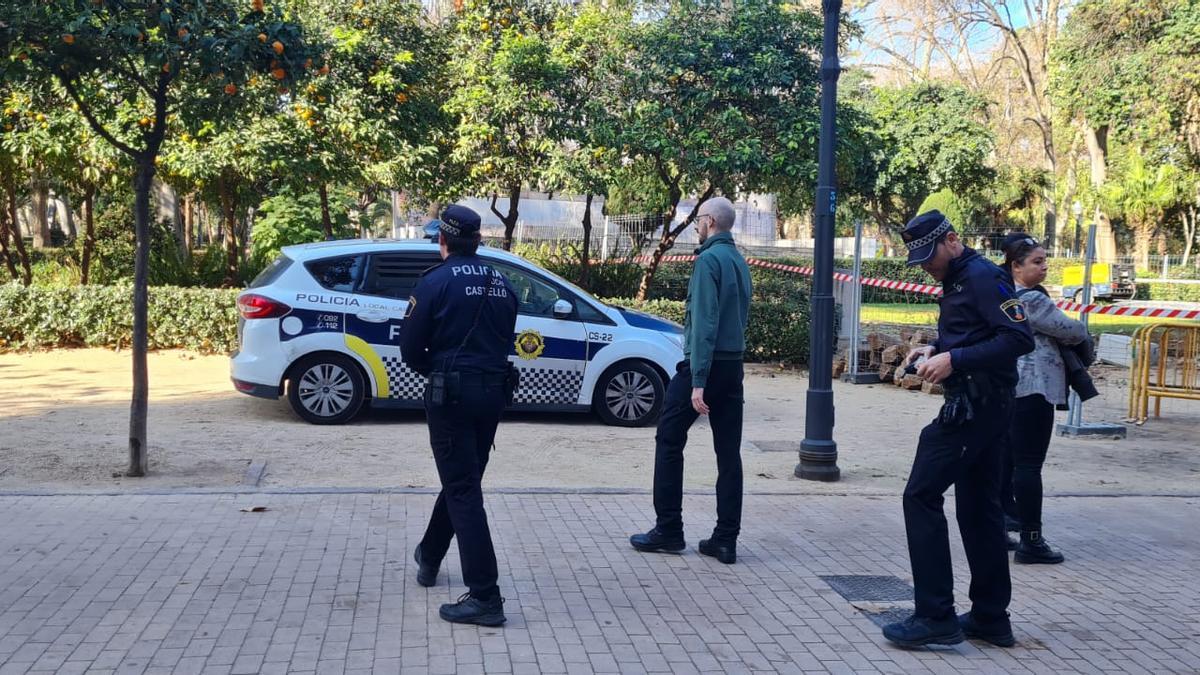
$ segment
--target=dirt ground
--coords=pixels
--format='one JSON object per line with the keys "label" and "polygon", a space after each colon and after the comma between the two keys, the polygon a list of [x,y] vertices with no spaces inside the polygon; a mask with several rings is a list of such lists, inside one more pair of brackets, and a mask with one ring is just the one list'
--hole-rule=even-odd
{"label": "dirt ground", "polygon": [[[151,354],[150,475],[138,480],[121,476],[126,464],[130,378],[129,354],[103,350],[64,350],[32,354],[0,354],[0,379],[9,384],[0,391],[0,491],[131,491],[179,488],[237,488],[251,462],[267,462],[261,488],[342,487],[433,487],[437,482],[421,412],[367,411],[349,426],[315,427],[296,419],[286,402],[250,398],[231,389],[227,358],[170,351]],[[897,493],[906,481],[920,427],[935,415],[940,398],[884,385],[835,384],[836,429],[843,480],[829,485],[795,479],[798,443],[804,436],[805,376],[766,367],[750,367],[747,376],[743,456],[747,491],[821,494],[840,493]],[[654,430],[607,427],[590,415],[523,415],[512,415],[502,424],[485,483],[490,488],[649,488],[652,481]],[[1048,492],[1103,494],[1188,494],[1200,492],[1200,402],[1164,401],[1164,417],[1130,429],[1126,441],[1054,439],[1045,473]],[[686,487],[710,490],[716,478],[708,426],[701,420],[693,429],[686,464]],[[1123,371],[1111,368],[1100,381],[1103,399],[1086,407],[1086,421],[1118,421],[1124,417],[1127,397]]]}

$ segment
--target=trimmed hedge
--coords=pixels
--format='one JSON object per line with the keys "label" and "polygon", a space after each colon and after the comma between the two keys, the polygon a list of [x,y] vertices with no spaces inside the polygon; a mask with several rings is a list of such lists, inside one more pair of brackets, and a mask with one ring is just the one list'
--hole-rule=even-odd
{"label": "trimmed hedge", "polygon": [[1141,300],[1178,301],[1200,302],[1200,283],[1194,284],[1178,284],[1137,282],[1136,287],[1135,299]]}
{"label": "trimmed hedge", "polygon": [[[131,285],[100,286],[94,285],[59,288],[31,287],[10,284],[0,286],[0,349],[40,349],[62,347],[129,347],[132,333]],[[151,287],[148,313],[150,349],[180,348],[203,353],[231,353],[237,346],[235,300],[239,290],[223,289]],[[806,295],[753,301],[747,335],[747,360],[806,364],[809,351],[809,303]],[[684,318],[683,301],[653,300],[639,304],[627,299],[614,299],[611,303],[633,307],[682,323]]]}
{"label": "trimmed hedge", "polygon": [[[31,349],[80,346],[118,348],[129,347],[132,336],[132,285],[49,287],[26,288],[15,284],[0,286],[0,348]],[[236,290],[168,287],[151,287],[148,307],[149,345],[151,349],[181,348],[204,353],[231,353],[237,346]]]}

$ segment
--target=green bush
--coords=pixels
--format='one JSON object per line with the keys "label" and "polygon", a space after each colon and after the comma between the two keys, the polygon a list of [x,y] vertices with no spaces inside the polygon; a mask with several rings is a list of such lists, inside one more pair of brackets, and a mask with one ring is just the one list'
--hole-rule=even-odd
{"label": "green bush", "polygon": [[[132,326],[132,286],[125,284],[106,286],[93,285],[57,288],[37,287],[25,288],[16,284],[0,285],[0,346],[22,349],[86,346],[91,347],[126,347],[131,344]],[[236,290],[165,287],[152,287],[150,291],[148,312],[149,346],[153,349],[180,348],[206,353],[227,353],[236,348]]]}
{"label": "green bush", "polygon": [[1136,293],[1135,298],[1139,300],[1151,300],[1181,302],[1200,302],[1200,283],[1193,284],[1150,283],[1140,282],[1136,284]]}
{"label": "green bush", "polygon": [[[0,286],[0,348],[39,349],[62,347],[128,347],[132,335],[131,285],[125,284],[106,286],[94,285],[57,288],[41,287],[25,288],[16,283]],[[237,290],[165,287],[151,287],[148,314],[150,349],[182,348],[203,353],[230,353],[236,348]],[[809,303],[806,295],[752,302],[747,330],[747,361],[806,363],[809,351]],[[628,299],[613,299],[610,303],[637,308],[680,323],[684,320],[684,302],[669,300],[651,300],[640,304]]]}
{"label": "green bush", "polygon": [[[325,237],[323,229],[320,199],[316,192],[299,195],[283,193],[264,199],[257,212],[261,217],[254,225],[250,238],[250,254],[247,262],[257,269],[261,269],[278,257],[283,246],[323,241]],[[351,226],[347,210],[341,201],[334,200],[329,204],[335,238],[355,237],[355,231]]]}

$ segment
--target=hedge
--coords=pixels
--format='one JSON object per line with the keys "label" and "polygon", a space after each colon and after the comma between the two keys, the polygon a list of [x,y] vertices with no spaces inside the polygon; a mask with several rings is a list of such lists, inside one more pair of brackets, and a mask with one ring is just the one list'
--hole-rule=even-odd
{"label": "hedge", "polygon": [[[131,285],[100,286],[96,285],[55,288],[0,285],[0,349],[40,349],[60,347],[94,347],[121,348],[130,346],[132,332]],[[239,290],[225,289],[151,287],[148,313],[150,349],[180,348],[203,353],[231,353],[237,346],[235,300]],[[806,294],[753,301],[747,331],[747,360],[806,364],[809,351],[809,301]],[[685,314],[683,301],[653,300],[641,304],[627,299],[615,299],[607,302],[633,307],[682,323]]]}
{"label": "hedge", "polygon": [[1200,283],[1183,284],[1137,282],[1136,287],[1136,293],[1135,298],[1139,300],[1180,301],[1200,302]]}

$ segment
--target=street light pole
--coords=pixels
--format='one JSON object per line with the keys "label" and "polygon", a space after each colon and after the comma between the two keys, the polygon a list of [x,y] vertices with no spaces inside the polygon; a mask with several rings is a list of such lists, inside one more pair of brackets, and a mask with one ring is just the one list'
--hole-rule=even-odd
{"label": "street light pole", "polygon": [[1083,205],[1080,201],[1076,200],[1073,204],[1072,210],[1075,217],[1075,226],[1074,247],[1073,254],[1079,254],[1081,245],[1081,225],[1083,209]]}
{"label": "street light pole", "polygon": [[814,277],[811,304],[810,364],[806,406],[806,435],[801,444],[795,475],[803,479],[823,481],[837,481],[841,476],[837,464],[837,445],[832,439],[834,412],[832,385],[833,325],[834,304],[832,292],[833,244],[836,204],[835,156],[836,152],[836,91],[840,68],[838,57],[838,32],[842,2],[838,0],[823,0],[824,26],[823,57],[821,67],[821,128],[819,144],[819,162],[815,209]]}

